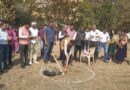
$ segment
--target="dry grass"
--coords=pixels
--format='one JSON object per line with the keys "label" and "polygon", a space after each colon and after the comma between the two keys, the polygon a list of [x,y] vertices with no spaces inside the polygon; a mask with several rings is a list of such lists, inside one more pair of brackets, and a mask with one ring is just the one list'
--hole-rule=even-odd
{"label": "dry grass", "polygon": [[[16,56],[14,59],[15,64],[12,69],[0,76],[1,77],[0,82],[0,90],[130,90],[130,66],[125,62],[122,64],[117,64],[113,62],[107,63],[102,62],[104,61],[97,61],[96,64],[90,66],[89,68],[93,70],[95,72],[96,76],[91,81],[83,82],[78,84],[62,82],[57,81],[50,79],[51,78],[46,79],[40,76],[39,72],[42,67],[46,65],[42,61],[38,61],[41,63],[39,64],[33,64],[32,66],[28,66],[24,69],[21,69],[19,65],[17,65],[18,57],[20,56]],[[57,79],[60,78],[61,81],[67,77],[69,81],[72,77],[73,80],[84,80],[90,77],[91,76],[91,72],[90,72],[85,69],[88,68],[87,64],[81,63],[83,64],[75,63],[74,62],[74,66],[68,71],[67,75],[60,77],[61,76],[55,77],[53,78]],[[128,50],[129,51],[128,56],[128,60],[130,57],[130,44]],[[58,53],[57,49],[56,48],[55,53]],[[76,71],[73,71],[74,70]],[[75,77],[77,78],[74,78]]]}

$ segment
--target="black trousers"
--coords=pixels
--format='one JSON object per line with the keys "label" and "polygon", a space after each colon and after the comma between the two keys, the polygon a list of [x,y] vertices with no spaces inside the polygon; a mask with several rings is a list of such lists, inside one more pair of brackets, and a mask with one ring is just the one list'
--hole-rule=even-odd
{"label": "black trousers", "polygon": [[60,49],[60,54],[59,58],[61,61],[63,56],[62,55],[61,45],[61,41],[60,39],[59,48],[60,46],[59,51]]}
{"label": "black trousers", "polygon": [[[8,49],[8,45],[3,45],[3,44],[0,44],[0,69],[6,68],[8,66],[8,55],[10,54],[8,52],[9,52],[8,50],[10,49]],[[4,64],[2,65],[2,63]],[[2,66],[3,66],[3,67]]]}
{"label": "black trousers", "polygon": [[98,55],[98,48],[99,42],[97,41],[90,41],[89,45],[90,49],[91,47],[95,47],[96,48],[94,54],[95,59],[97,59]]}
{"label": "black trousers", "polygon": [[0,47],[0,70],[4,69],[2,68],[3,58],[3,48],[1,44]]}
{"label": "black trousers", "polygon": [[41,58],[45,57],[44,56],[44,41],[43,40],[39,41],[41,42]]}
{"label": "black trousers", "polygon": [[85,40],[85,47],[87,51],[90,41],[89,40]]}
{"label": "black trousers", "polygon": [[77,58],[77,54],[79,51],[79,56],[80,58],[81,51],[83,48],[84,47],[80,46],[75,45],[74,50],[74,57],[75,61]]}
{"label": "black trousers", "polygon": [[9,57],[8,55],[9,64],[13,63],[12,62],[12,45],[9,45]]}
{"label": "black trousers", "polygon": [[28,45],[20,45],[20,60],[21,66],[26,66],[24,65],[29,63],[28,56]]}

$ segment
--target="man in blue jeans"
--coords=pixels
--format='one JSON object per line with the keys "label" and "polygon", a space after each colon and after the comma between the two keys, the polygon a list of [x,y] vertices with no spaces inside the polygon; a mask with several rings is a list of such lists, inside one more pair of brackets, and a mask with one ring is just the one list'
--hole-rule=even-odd
{"label": "man in blue jeans", "polygon": [[0,73],[3,73],[4,71],[4,69],[8,69],[8,34],[6,30],[6,24],[3,24],[1,28],[0,29]]}
{"label": "man in blue jeans", "polygon": [[103,32],[101,32],[99,43],[98,50],[98,55],[103,47],[104,51],[104,62],[106,62],[107,64],[108,60],[108,43],[110,39],[110,37],[107,31],[108,30],[103,30]]}
{"label": "man in blue jeans", "polygon": [[55,33],[53,27],[54,27],[54,23],[52,22],[50,22],[46,29],[44,31],[44,37],[45,45],[44,49],[45,47],[44,51],[45,49],[44,54],[44,62],[47,63],[49,63],[47,62],[51,60],[49,60],[50,58],[53,47],[55,38]]}

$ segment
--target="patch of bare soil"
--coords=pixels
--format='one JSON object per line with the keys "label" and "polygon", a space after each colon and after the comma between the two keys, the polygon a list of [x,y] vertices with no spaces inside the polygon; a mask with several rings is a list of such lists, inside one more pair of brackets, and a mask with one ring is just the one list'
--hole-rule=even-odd
{"label": "patch of bare soil", "polygon": [[[49,77],[44,75],[43,72],[47,69],[49,68],[50,69],[54,71],[56,71],[60,72],[56,64],[51,64],[46,66],[46,65],[41,68],[40,72],[39,72],[42,77],[46,79],[55,81],[65,83],[81,83],[92,80],[95,76],[95,73],[92,71],[94,70],[92,70],[87,66],[85,65],[87,64],[79,63],[74,63],[74,66],[69,66],[68,69],[67,73],[66,73],[63,75],[57,75],[53,77]],[[64,70],[64,68],[61,69]]]}
{"label": "patch of bare soil", "polygon": [[[33,64],[32,66],[28,66],[24,69],[20,68],[19,63],[18,65],[19,55],[16,55],[14,58],[14,64],[15,64],[12,68],[2,75],[0,77],[0,90],[130,90],[130,65],[127,64],[127,62],[125,62],[121,64],[117,64],[113,62],[105,63],[101,60],[97,60],[97,62],[89,67],[88,66],[86,63],[74,63],[74,66],[69,66],[69,69],[66,75],[62,76],[57,76],[50,78],[45,78],[42,76],[39,73],[41,69],[42,68],[46,66],[41,59],[39,62],[39,64]],[[91,71],[88,70],[88,68],[94,72],[95,73],[95,77],[94,78],[89,80],[88,78],[89,78],[93,75]],[[128,47],[128,56],[127,60],[130,60],[130,44]],[[57,51],[53,52],[56,54],[58,53],[58,49],[56,48]],[[78,83],[72,83],[75,82],[80,82],[78,81],[82,81],[84,82]],[[88,80],[89,81],[84,81],[86,80]],[[67,83],[65,82],[70,81]],[[56,65],[55,63],[54,65]]]}

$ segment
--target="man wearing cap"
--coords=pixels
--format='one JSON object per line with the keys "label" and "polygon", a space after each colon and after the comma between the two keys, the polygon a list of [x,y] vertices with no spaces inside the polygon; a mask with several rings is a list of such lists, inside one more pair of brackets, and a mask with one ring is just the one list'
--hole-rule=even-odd
{"label": "man wearing cap", "polygon": [[30,39],[29,50],[29,61],[30,59],[29,63],[31,66],[33,61],[35,63],[38,64],[37,60],[37,56],[38,52],[37,54],[38,50],[38,46],[37,48],[38,44],[38,29],[36,27],[37,23],[36,22],[32,22],[31,25],[30,29],[29,27],[30,35],[30,37],[31,41]]}

